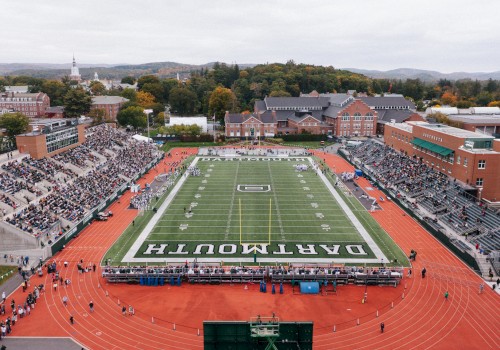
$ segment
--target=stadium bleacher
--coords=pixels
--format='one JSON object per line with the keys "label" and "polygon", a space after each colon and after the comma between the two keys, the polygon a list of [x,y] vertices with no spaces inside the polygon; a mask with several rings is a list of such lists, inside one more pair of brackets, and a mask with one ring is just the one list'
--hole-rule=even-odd
{"label": "stadium bleacher", "polygon": [[28,157],[3,163],[0,172],[0,201],[10,206],[13,210],[4,213],[3,220],[18,229],[39,237],[62,218],[69,223],[79,221],[90,210],[97,206],[120,186],[135,179],[157,156],[156,145],[136,141],[127,133],[103,124],[87,129],[86,140],[82,145],[48,158],[37,160]]}
{"label": "stadium bleacher", "polygon": [[435,220],[426,220],[431,226],[441,230],[444,225],[458,235],[467,236],[473,244],[479,243],[484,252],[500,250],[500,217],[483,202],[478,202],[477,199],[468,194],[465,187],[449,176],[435,170],[415,157],[409,157],[392,149],[374,140],[369,140],[350,150],[351,159],[355,161],[362,169],[388,189],[396,193],[410,202],[413,209],[422,208],[435,216]]}
{"label": "stadium bleacher", "polygon": [[318,281],[322,284],[326,282],[330,284],[335,283],[339,285],[355,284],[382,285],[398,285],[403,277],[403,268],[386,268],[344,267],[323,267],[303,265],[291,267],[268,267],[224,266],[202,266],[190,267],[186,266],[154,267],[106,267],[101,275],[109,282],[118,283],[140,283],[141,278],[161,278],[167,280],[173,277],[182,279],[190,283],[215,284],[228,283],[255,283],[268,280],[272,283],[285,283],[296,284],[300,282]]}

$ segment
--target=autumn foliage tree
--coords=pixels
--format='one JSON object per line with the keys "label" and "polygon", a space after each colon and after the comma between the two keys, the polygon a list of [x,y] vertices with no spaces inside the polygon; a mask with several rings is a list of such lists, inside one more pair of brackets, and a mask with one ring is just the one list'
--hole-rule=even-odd
{"label": "autumn foliage tree", "polygon": [[224,116],[226,111],[235,112],[237,108],[237,99],[234,93],[230,89],[219,86],[211,94],[209,100],[209,115],[215,115],[217,120],[222,120]]}
{"label": "autumn foliage tree", "polygon": [[445,92],[441,97],[441,103],[444,105],[455,105],[457,101],[457,98],[453,93],[449,92]]}
{"label": "autumn foliage tree", "polygon": [[138,91],[136,95],[136,103],[140,106],[144,108],[148,108],[155,103],[155,98],[151,93],[142,91]]}

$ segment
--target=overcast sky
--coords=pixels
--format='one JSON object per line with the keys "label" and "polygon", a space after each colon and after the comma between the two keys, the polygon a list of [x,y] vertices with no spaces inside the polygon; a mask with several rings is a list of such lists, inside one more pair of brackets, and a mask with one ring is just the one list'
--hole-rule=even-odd
{"label": "overcast sky", "polygon": [[166,61],[195,64],[217,61],[232,63],[248,63],[285,62],[291,59],[298,63],[385,70],[404,67],[434,70],[448,73],[453,71],[484,72],[500,70],[500,0],[326,0],[322,1],[304,0],[175,0],[86,0],[82,1],[60,0],[4,0],[0,8],[0,63],[66,63],[71,61],[73,51],[79,63],[140,63]]}

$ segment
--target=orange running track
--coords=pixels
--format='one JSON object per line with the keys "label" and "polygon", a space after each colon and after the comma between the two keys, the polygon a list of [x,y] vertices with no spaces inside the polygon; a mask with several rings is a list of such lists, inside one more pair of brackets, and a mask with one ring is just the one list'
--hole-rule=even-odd
{"label": "orange running track", "polygon": [[[392,202],[387,201],[380,203],[383,210],[372,213],[374,217],[404,251],[418,250],[418,258],[413,267],[413,278],[405,278],[399,287],[368,287],[368,303],[361,304],[365,288],[358,286],[339,287],[338,294],[309,296],[293,294],[291,287],[285,286],[285,294],[259,293],[257,285],[212,286],[192,285],[155,287],[108,284],[100,276],[100,267],[94,272],[79,274],[75,265],[83,258],[85,264],[99,263],[107,250],[137,215],[137,210],[127,210],[131,194],[127,192],[111,206],[114,216],[106,222],[94,222],[52,259],[58,262],[62,277],[73,281],[69,287],[60,286],[53,291],[50,276],[32,277],[30,291],[34,284],[43,283],[48,287],[30,315],[20,320],[13,328],[12,336],[69,336],[90,349],[203,349],[202,320],[246,320],[258,314],[269,315],[274,312],[283,320],[314,320],[314,349],[500,349],[499,329],[500,323],[498,296],[489,289],[478,295],[480,278]],[[337,156],[316,152],[337,173],[354,169],[347,162]],[[182,150],[195,155],[196,149],[173,150],[169,162],[185,157]],[[123,316],[120,309],[131,304],[137,312],[134,316]],[[152,169],[139,183],[151,182],[158,173]],[[7,299],[23,300],[26,294],[19,289]],[[423,280],[418,273],[425,264],[428,274]],[[69,299],[68,307],[63,306],[61,299],[66,294]],[[88,304],[92,299],[96,311],[90,314]],[[358,182],[361,187],[371,186],[364,178]],[[380,334],[379,322],[385,322],[385,332]],[[162,172],[167,166],[162,162],[156,167]],[[377,198],[383,194],[375,189],[372,195]],[[445,302],[443,294],[447,290],[451,296]],[[75,325],[69,323],[69,315],[74,315]],[[69,262],[69,268],[64,268],[63,261]]]}

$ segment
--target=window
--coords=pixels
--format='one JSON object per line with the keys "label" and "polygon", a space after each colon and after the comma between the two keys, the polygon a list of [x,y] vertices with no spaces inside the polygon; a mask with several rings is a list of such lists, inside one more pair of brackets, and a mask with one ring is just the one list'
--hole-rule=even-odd
{"label": "window", "polygon": [[78,143],[78,131],[76,127],[71,127],[51,133],[46,136],[46,140],[47,152],[50,153],[62,148]]}
{"label": "window", "polygon": [[476,181],[476,186],[483,186],[483,178],[477,178]]}
{"label": "window", "polygon": [[372,121],[373,119],[373,114],[370,112],[365,115],[365,120],[369,121],[368,120]]}
{"label": "window", "polygon": [[478,169],[485,169],[486,161],[484,160],[479,160],[478,163]]}
{"label": "window", "polygon": [[354,114],[354,120],[356,121],[360,121],[361,119],[361,114],[357,112]]}
{"label": "window", "polygon": [[458,154],[457,156],[457,164],[460,164],[461,162],[461,158]]}
{"label": "window", "polygon": [[468,160],[465,156],[464,159],[463,163],[464,167],[467,167],[468,165]]}
{"label": "window", "polygon": [[347,113],[343,113],[342,116],[342,121],[348,121],[350,120],[350,116],[349,113],[345,112]]}

